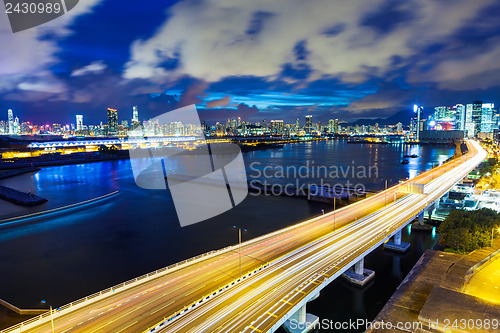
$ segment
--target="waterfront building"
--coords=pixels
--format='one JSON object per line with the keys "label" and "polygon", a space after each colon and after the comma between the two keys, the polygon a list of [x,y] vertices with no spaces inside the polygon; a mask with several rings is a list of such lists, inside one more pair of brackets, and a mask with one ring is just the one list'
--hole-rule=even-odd
{"label": "waterfront building", "polygon": [[481,121],[480,132],[483,133],[492,133],[494,128],[498,128],[498,115],[496,111],[495,109],[494,111],[494,104],[492,103],[483,103],[482,106]]}
{"label": "waterfront building", "polygon": [[413,138],[417,140],[418,141],[420,137],[420,132],[423,131],[424,127],[425,120],[423,118],[423,108],[422,106],[414,105],[413,109],[414,113],[414,117],[411,120],[410,127],[412,135],[413,133]]}
{"label": "waterfront building", "polygon": [[271,120],[271,133],[277,135],[282,135],[284,130],[284,121],[282,120]]}
{"label": "waterfront building", "polygon": [[107,111],[108,124],[107,131],[108,135],[117,135],[118,131],[118,114],[116,109],[108,108]]}
{"label": "waterfront building", "polygon": [[311,134],[313,129],[312,124],[312,115],[306,115],[305,120],[305,125],[304,130],[306,133],[307,134]]}
{"label": "waterfront building", "polygon": [[83,130],[83,115],[76,115],[76,130],[79,131]]}
{"label": "waterfront building", "polygon": [[14,134],[14,124],[13,113],[12,109],[9,109],[8,112],[8,134]]}

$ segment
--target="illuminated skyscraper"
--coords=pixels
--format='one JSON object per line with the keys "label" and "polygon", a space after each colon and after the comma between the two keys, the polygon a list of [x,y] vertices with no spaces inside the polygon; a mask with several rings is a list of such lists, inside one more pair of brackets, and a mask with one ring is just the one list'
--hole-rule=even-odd
{"label": "illuminated skyscraper", "polygon": [[296,118],[295,130],[297,133],[300,129],[300,127],[299,118]]}
{"label": "illuminated skyscraper", "polygon": [[410,125],[411,129],[411,130],[415,139],[419,142],[420,134],[420,133],[423,129],[423,125],[424,121],[423,116],[423,108],[422,106],[414,105],[413,108],[414,114],[415,112],[414,119],[413,117]]}
{"label": "illuminated skyscraper", "polygon": [[464,124],[464,128],[466,135],[466,136],[471,137],[475,136],[473,118],[472,116],[473,112],[473,104],[467,104],[466,106],[465,115],[464,120],[465,118]]}
{"label": "illuminated skyscraper", "polygon": [[117,110],[115,109],[109,108],[107,109],[108,123],[108,135],[117,135],[118,131],[118,117]]}
{"label": "illuminated skyscraper", "polygon": [[76,115],[76,130],[79,131],[83,130],[83,115]]}
{"label": "illuminated skyscraper", "polygon": [[138,110],[137,106],[133,106],[133,114],[132,121],[133,123],[138,122],[139,122],[138,111]]}
{"label": "illuminated skyscraper", "polygon": [[482,101],[475,101],[472,105],[472,121],[474,128],[473,136],[477,136],[481,131],[482,110]]}
{"label": "illuminated skyscraper", "polygon": [[307,134],[311,134],[312,130],[312,115],[307,115],[305,118],[305,125],[304,129],[306,133]]}
{"label": "illuminated skyscraper", "polygon": [[466,115],[466,109],[464,105],[462,104],[457,104],[456,107],[456,129],[459,130],[464,131],[465,133]]}
{"label": "illuminated skyscraper", "polygon": [[284,126],[284,121],[282,120],[271,120],[271,130],[272,134],[281,135],[283,134]]}
{"label": "illuminated skyscraper", "polygon": [[14,134],[14,124],[13,113],[12,109],[9,109],[8,112],[8,134]]}
{"label": "illuminated skyscraper", "polygon": [[13,134],[19,134],[20,132],[20,126],[19,119],[20,118],[16,117],[13,123]]}
{"label": "illuminated skyscraper", "polygon": [[498,118],[496,110],[494,110],[494,104],[492,103],[483,103],[482,105],[481,126],[481,130],[480,131],[484,133],[492,133],[494,129],[498,129]]}

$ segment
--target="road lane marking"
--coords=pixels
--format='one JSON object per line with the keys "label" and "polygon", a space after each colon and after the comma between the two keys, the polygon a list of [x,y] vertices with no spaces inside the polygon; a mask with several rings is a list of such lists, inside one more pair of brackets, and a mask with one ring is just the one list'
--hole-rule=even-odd
{"label": "road lane marking", "polygon": [[118,331],[115,333],[119,333],[125,330],[131,326],[137,323],[139,321],[137,321],[133,322],[133,323]]}

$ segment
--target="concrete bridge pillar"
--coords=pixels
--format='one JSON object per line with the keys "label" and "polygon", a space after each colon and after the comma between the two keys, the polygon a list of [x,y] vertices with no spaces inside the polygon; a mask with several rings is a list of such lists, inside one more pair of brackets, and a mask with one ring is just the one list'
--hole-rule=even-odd
{"label": "concrete bridge pillar", "polygon": [[299,308],[299,310],[294,313],[290,318],[290,320],[293,320],[299,323],[305,323],[306,321],[306,304],[303,305],[303,306]]}
{"label": "concrete bridge pillar", "polygon": [[401,243],[401,235],[402,233],[400,229],[394,236],[394,240],[393,240],[395,245],[400,245]]}
{"label": "concrete bridge pillar", "polygon": [[434,205],[435,209],[439,209],[440,205],[440,199],[442,198],[438,198],[434,203]]}
{"label": "concrete bridge pillar", "polygon": [[364,270],[364,258],[363,258],[357,262],[354,266],[354,272],[359,275],[362,275]]}
{"label": "concrete bridge pillar", "polygon": [[424,212],[426,211],[423,211],[419,213],[417,217],[418,217],[418,224],[420,225],[424,225]]}
{"label": "concrete bridge pillar", "polygon": [[[288,332],[291,333],[305,333],[317,328],[319,321],[319,317],[311,314],[307,313],[306,308],[306,302],[283,324],[283,328]],[[318,294],[309,301],[316,299],[319,295],[319,291]]]}
{"label": "concrete bridge pillar", "polygon": [[401,238],[402,234],[402,228],[395,233],[392,241],[388,240],[385,244],[384,242],[384,249],[387,250],[394,251],[400,253],[404,253],[409,249],[410,245],[410,244],[406,242],[402,242]]}
{"label": "concrete bridge pillar", "polygon": [[428,214],[428,220],[429,222],[432,221],[432,213],[434,212],[435,208],[435,203],[433,203],[433,204],[429,206],[427,210]]}
{"label": "concrete bridge pillar", "polygon": [[364,256],[354,264],[349,270],[345,271],[342,275],[344,279],[353,284],[359,286],[363,286],[370,281],[375,276],[375,271],[364,268]]}

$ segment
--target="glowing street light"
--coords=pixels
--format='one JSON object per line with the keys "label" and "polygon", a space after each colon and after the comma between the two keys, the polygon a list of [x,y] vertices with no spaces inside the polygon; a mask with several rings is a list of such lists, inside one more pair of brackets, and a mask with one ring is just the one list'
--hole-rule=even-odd
{"label": "glowing street light", "polygon": [[[233,228],[238,229],[239,233],[239,269],[240,279],[242,275],[241,268],[241,234],[242,228],[238,227],[234,225]],[[247,229],[243,229],[243,231],[247,231]]]}
{"label": "glowing street light", "polygon": [[[51,304],[50,306],[50,315],[51,319],[52,333],[55,333],[53,318],[53,310]],[[47,302],[44,300],[42,300],[41,303],[44,304]]]}
{"label": "glowing street light", "polygon": [[[493,244],[494,234],[495,231],[499,232],[500,234],[500,229],[499,227],[493,227],[491,233],[491,248],[493,248]],[[494,229],[496,228],[496,230]]]}

